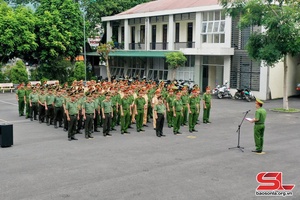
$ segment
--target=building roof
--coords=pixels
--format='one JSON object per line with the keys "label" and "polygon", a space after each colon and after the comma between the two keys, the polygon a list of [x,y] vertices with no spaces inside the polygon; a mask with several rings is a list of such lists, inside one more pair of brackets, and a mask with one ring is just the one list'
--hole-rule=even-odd
{"label": "building roof", "polygon": [[206,6],[219,5],[219,4],[218,0],[157,0],[138,5],[128,10],[118,14],[116,15],[123,15],[134,14],[152,12],[169,10],[173,10],[187,8],[199,7]]}

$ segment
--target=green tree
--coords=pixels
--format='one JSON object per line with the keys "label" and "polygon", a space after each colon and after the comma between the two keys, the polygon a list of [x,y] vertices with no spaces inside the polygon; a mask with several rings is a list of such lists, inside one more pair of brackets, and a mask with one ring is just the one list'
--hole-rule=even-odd
{"label": "green tree", "polygon": [[166,54],[166,62],[168,65],[170,70],[171,68],[172,70],[172,78],[170,79],[175,80],[176,74],[178,67],[182,66],[186,63],[187,59],[182,52],[178,51],[179,52],[173,52]]}
{"label": "green tree", "polygon": [[300,53],[300,28],[299,24],[300,16],[300,3],[296,0],[269,0],[265,1],[261,0],[221,0],[220,3],[225,9],[225,11],[233,17],[239,17],[239,25],[241,29],[252,26],[261,26],[265,28],[265,32],[256,32],[251,35],[247,44],[247,50],[250,57],[256,60],[263,61],[269,66],[272,66],[283,59],[284,66],[283,101],[283,108],[289,110],[287,88],[287,73],[288,69],[287,62],[287,56],[294,56]]}
{"label": "green tree", "polygon": [[10,73],[10,81],[14,83],[15,84],[21,83],[24,82],[24,83],[28,82],[28,74],[26,70],[26,67],[22,60],[18,60],[16,63],[16,65],[11,68]]}
{"label": "green tree", "polygon": [[111,76],[109,62],[109,53],[113,51],[114,47],[114,45],[113,41],[111,41],[109,42],[104,44],[100,44],[97,49],[97,51],[100,55],[105,60],[107,73],[107,77],[109,82],[111,81]]}
{"label": "green tree", "polygon": [[22,57],[22,55],[27,54],[37,49],[38,45],[36,41],[35,27],[36,19],[33,13],[30,9],[26,7],[20,6],[15,9],[10,7],[2,0],[0,0],[0,43],[0,59],[2,56],[2,62],[5,58],[17,56],[18,57]]}
{"label": "green tree", "polygon": [[84,62],[76,62],[75,65],[74,74],[73,78],[74,76],[76,80],[85,80],[86,72],[86,71],[85,67]]}
{"label": "green tree", "polygon": [[36,15],[38,19],[37,24],[37,32],[39,46],[38,51],[38,57],[41,62],[50,62],[57,59],[68,58],[74,59],[80,52],[83,41],[82,24],[82,19],[78,4],[77,4],[72,0],[41,0],[41,4],[36,11]]}
{"label": "green tree", "polygon": [[42,63],[38,69],[39,79],[43,78],[44,77],[50,80],[59,80],[60,83],[65,82],[67,81],[73,70],[73,64],[69,60],[61,59],[59,60],[55,60],[49,63],[48,62]]}

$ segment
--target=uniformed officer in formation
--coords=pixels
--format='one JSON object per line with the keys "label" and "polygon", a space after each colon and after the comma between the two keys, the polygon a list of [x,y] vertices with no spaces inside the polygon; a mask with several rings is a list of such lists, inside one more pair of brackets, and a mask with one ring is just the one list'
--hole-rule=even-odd
{"label": "uniformed officer in formation", "polygon": [[211,97],[210,87],[207,87],[202,99],[203,99],[203,110],[204,108],[203,115],[203,122],[204,124],[208,124],[211,123],[209,119],[210,117],[210,111],[212,106],[212,102]]}
{"label": "uniformed officer in formation", "polygon": [[[75,133],[80,134],[82,129],[84,129],[86,139],[93,138],[92,133],[99,132],[98,127],[103,127],[103,136],[111,136],[111,131],[115,131],[120,120],[121,124],[120,128],[121,134],[130,133],[128,130],[134,122],[136,125],[136,132],[144,131],[143,126],[148,126],[147,123],[152,119],[154,129],[158,137],[166,136],[163,133],[163,125],[166,117],[168,126],[173,128],[174,135],[180,134],[181,126],[189,124],[189,132],[197,132],[196,127],[197,121],[199,117],[201,100],[199,88],[195,88],[189,96],[187,88],[179,89],[172,82],[166,87],[164,81],[158,84],[154,81],[136,81],[120,80],[121,81],[105,82],[88,81],[84,87],[82,81],[74,81],[69,88],[66,82],[62,87],[56,83],[53,85],[42,84],[41,86],[35,85],[27,98],[22,84],[17,93],[17,99],[20,100],[19,105],[23,101],[29,102],[30,111],[28,115],[33,120],[38,116],[41,124],[46,119],[47,125],[51,126],[53,121],[54,128],[64,127],[64,131],[68,131],[68,140],[76,140]],[[211,98],[208,90],[203,97],[203,108],[205,112],[205,122],[209,122],[209,110],[211,106]],[[22,113],[22,109],[20,105],[20,116]]]}

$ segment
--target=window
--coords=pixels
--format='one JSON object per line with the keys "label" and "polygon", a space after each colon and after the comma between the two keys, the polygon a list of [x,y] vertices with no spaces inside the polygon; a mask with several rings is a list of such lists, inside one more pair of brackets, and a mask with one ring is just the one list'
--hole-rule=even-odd
{"label": "window", "polygon": [[202,42],[205,43],[224,43],[225,41],[225,15],[221,12],[223,11],[213,11],[209,12],[203,12],[202,32],[201,31],[202,38]]}
{"label": "window", "polygon": [[176,27],[175,36],[175,42],[178,43],[179,42],[180,34],[180,23],[176,23]]}

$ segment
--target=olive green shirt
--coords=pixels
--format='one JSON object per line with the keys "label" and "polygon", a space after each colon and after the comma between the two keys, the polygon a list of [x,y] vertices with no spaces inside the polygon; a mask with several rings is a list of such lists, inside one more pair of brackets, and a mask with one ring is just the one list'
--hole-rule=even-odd
{"label": "olive green shirt", "polygon": [[173,107],[175,107],[175,111],[178,112],[182,111],[183,108],[183,104],[181,99],[179,100],[175,99],[173,102]]}
{"label": "olive green shirt", "polygon": [[43,105],[45,103],[46,99],[46,95],[45,94],[41,95],[43,94],[39,94],[39,100]]}
{"label": "olive green shirt", "polygon": [[175,95],[169,95],[166,100],[168,104],[170,109],[172,109],[174,100],[175,100]]}
{"label": "olive green shirt", "polygon": [[32,91],[33,90],[28,88],[25,90],[25,95],[27,100],[28,99],[30,94]]}
{"label": "olive green shirt", "polygon": [[36,93],[30,93],[28,99],[29,97],[29,100],[33,103],[37,103],[39,99],[39,94],[35,92]]}
{"label": "olive green shirt", "polygon": [[187,105],[189,100],[189,96],[188,95],[185,95],[181,96],[181,98],[183,105]]}
{"label": "olive green shirt", "polygon": [[263,124],[265,123],[266,115],[266,110],[263,108],[261,107],[257,109],[255,113],[255,119],[259,121],[256,121],[255,124]]}
{"label": "olive green shirt", "polygon": [[143,97],[139,97],[135,99],[135,103],[137,107],[137,110],[144,110],[144,106],[146,103],[145,99]]}
{"label": "olive green shirt", "polygon": [[62,96],[56,96],[54,100],[54,106],[57,107],[61,107],[63,104],[65,98]]}
{"label": "olive green shirt", "polygon": [[85,109],[85,113],[88,114],[92,114],[94,113],[96,108],[95,106],[95,102],[93,101],[85,101],[84,103],[83,101],[82,108],[83,109]]}
{"label": "olive green shirt", "polygon": [[188,104],[189,102],[190,109],[195,109],[199,107],[200,109],[200,98],[194,96],[190,96],[189,99]]}
{"label": "olive green shirt", "polygon": [[204,100],[206,104],[210,104],[211,102],[211,94],[208,94],[204,93],[203,97],[203,101]]}
{"label": "olive green shirt", "polygon": [[53,94],[49,95],[50,94],[46,95],[46,104],[48,105],[52,105],[54,102],[55,96]]}
{"label": "olive green shirt", "polygon": [[127,98],[123,98],[121,99],[121,103],[123,110],[129,110],[130,108],[131,103],[132,105],[132,101],[128,96]]}
{"label": "olive green shirt", "polygon": [[73,101],[68,101],[66,105],[66,110],[68,110],[69,116],[72,115],[77,115],[79,110],[77,101],[71,102]]}
{"label": "olive green shirt", "polygon": [[17,94],[19,99],[22,98],[23,99],[25,95],[25,90],[24,89],[21,89],[17,90],[16,94]]}
{"label": "olive green shirt", "polygon": [[166,110],[166,108],[165,104],[161,103],[163,104],[159,104],[155,105],[154,109],[157,113],[164,114]]}
{"label": "olive green shirt", "polygon": [[112,111],[112,103],[109,99],[109,101],[107,100],[103,100],[101,104],[101,108],[105,109],[104,110],[104,113],[111,113]]}

